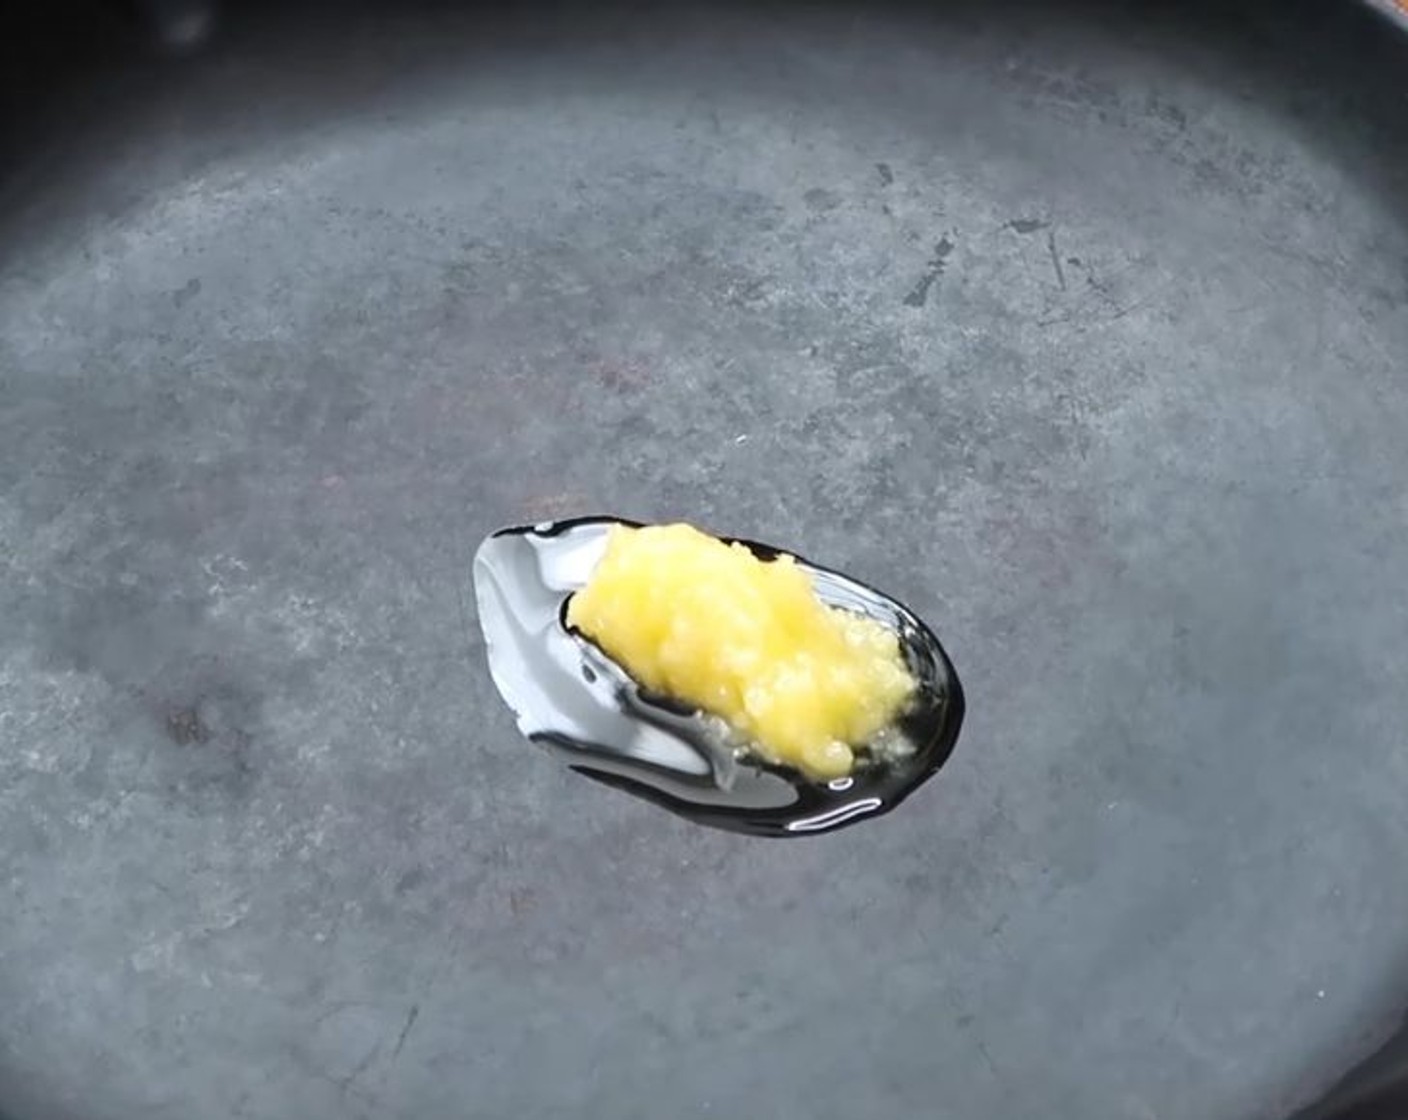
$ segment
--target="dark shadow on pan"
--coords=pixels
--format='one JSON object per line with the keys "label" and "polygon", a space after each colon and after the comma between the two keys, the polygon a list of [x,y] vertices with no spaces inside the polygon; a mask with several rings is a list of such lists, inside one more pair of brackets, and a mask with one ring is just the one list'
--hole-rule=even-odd
{"label": "dark shadow on pan", "polygon": [[[149,25],[118,0],[83,0],[74,6],[25,5],[19,30],[0,43],[0,104],[7,127],[0,134],[0,234],[11,240],[24,232],[12,219],[42,197],[49,221],[95,202],[114,212],[137,202],[111,190],[100,200],[84,192],[86,172],[103,166],[102,152],[128,129],[158,117],[162,129],[196,135],[213,127],[231,127],[239,146],[289,136],[328,119],[378,113],[384,97],[477,63],[496,65],[547,50],[626,41],[648,34],[713,35],[731,7],[786,22],[789,4],[663,3],[608,7],[571,1],[493,11],[447,0],[270,3],[260,0],[225,6],[202,62],[162,56]],[[1388,206],[1408,215],[1408,130],[1403,121],[1401,75],[1408,70],[1408,42],[1378,10],[1343,0],[1314,0],[1121,4],[1106,0],[1037,3],[1032,0],[943,0],[895,3],[926,20],[937,38],[970,35],[997,10],[1011,23],[1013,52],[1039,52],[1042,37],[1064,26],[1095,28],[1132,50],[1201,70],[1212,85],[1235,81],[1232,95],[1261,105],[1306,144],[1331,153],[1344,172],[1373,186]],[[234,121],[223,103],[229,81],[250,83],[251,103]],[[858,10],[838,0],[818,6],[843,28]],[[1132,116],[1131,135],[1149,131],[1153,121]],[[242,76],[221,78],[220,69],[238,58]],[[902,100],[890,106],[897,117],[907,112]]]}
{"label": "dark shadow on pan", "polygon": [[1366,1060],[1352,1070],[1319,1101],[1295,1115],[1291,1120],[1398,1120],[1408,1116],[1408,1020],[1396,1033]]}

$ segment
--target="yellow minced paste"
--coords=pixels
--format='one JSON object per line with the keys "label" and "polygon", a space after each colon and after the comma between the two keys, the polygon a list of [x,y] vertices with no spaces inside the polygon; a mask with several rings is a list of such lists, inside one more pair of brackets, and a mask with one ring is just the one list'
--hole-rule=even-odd
{"label": "yellow minced paste", "polygon": [[916,691],[894,633],[879,622],[824,605],[790,556],[762,562],[741,544],[730,545],[683,524],[640,528],[613,526],[605,553],[585,587],[573,595],[568,607],[568,623],[595,641],[643,686],[721,717],[771,761],[791,765],[814,779],[829,780],[851,773],[855,750],[896,718]]}

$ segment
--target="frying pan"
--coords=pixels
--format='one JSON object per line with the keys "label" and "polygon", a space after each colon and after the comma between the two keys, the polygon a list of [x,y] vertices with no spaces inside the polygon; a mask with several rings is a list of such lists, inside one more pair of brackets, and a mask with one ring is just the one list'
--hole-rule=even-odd
{"label": "frying pan", "polygon": [[[0,1102],[12,1120],[160,1117],[873,1117],[1263,1118],[1402,1115],[1400,1018],[1408,999],[1408,599],[1408,384],[1408,53],[1387,8],[1309,2],[1150,6],[936,2],[930,5],[546,5],[491,15],[452,5],[228,6],[199,50],[159,50],[117,9],[31,14],[8,36],[0,307]],[[595,512],[692,522],[814,556],[906,601],[942,635],[969,694],[965,732],[944,772],[886,819],[791,844],[710,832],[567,772],[520,739],[489,681],[467,581],[475,545],[497,526]]]}

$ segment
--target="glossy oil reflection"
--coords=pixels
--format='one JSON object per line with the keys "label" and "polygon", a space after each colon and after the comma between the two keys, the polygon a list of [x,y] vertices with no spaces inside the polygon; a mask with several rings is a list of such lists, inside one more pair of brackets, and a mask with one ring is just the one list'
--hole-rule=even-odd
{"label": "glossy oil reflection", "polygon": [[[618,664],[565,624],[566,603],[587,581],[604,552],[610,526],[637,524],[605,516],[500,530],[485,540],[475,556],[473,578],[492,678],[527,738],[552,750],[577,772],[648,800],[700,824],[759,835],[780,836],[816,834],[842,828],[892,809],[943,765],[953,750],[965,711],[962,688],[950,660],[934,634],[907,608],[859,582],[794,556],[825,603],[874,617],[897,633],[911,672],[919,683],[916,702],[892,731],[906,739],[907,751],[861,762],[850,777],[822,784],[738,750],[720,720],[644,692]],[[740,541],[761,559],[775,559],[781,551],[755,542]]]}

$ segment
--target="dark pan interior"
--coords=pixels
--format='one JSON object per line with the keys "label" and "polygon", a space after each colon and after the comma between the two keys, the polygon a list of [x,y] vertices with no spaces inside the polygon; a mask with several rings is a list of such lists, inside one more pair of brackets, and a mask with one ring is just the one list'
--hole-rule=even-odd
{"label": "dark pan interior", "polygon": [[[133,9],[35,6],[15,15],[0,53],[0,1106],[8,1120],[369,1117],[1186,1118],[1393,1117],[1408,993],[1408,590],[1408,51],[1393,21],[1351,2],[1138,5],[951,1],[929,5],[555,4],[490,14],[454,4],[227,5],[202,47],[153,46]],[[474,546],[495,527],[605,510],[777,543],[887,590],[935,627],[965,683],[965,733],[944,772],[886,818],[817,840],[777,845],[703,830],[570,773],[519,739],[488,678],[467,580]]]}

